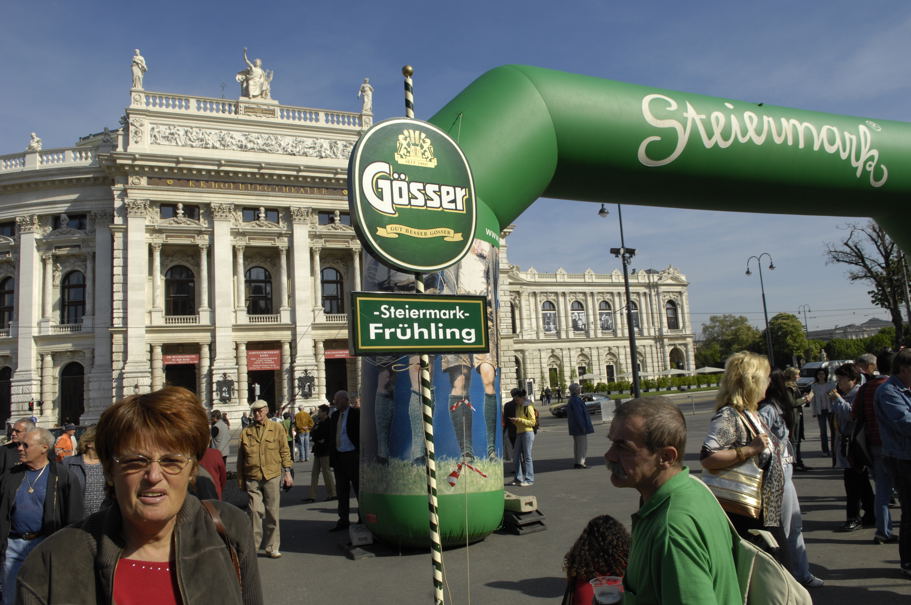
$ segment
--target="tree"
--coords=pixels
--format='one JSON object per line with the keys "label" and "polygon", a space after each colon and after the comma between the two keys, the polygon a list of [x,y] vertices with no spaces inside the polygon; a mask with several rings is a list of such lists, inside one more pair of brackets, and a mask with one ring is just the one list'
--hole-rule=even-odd
{"label": "tree", "polygon": [[904,295],[903,271],[900,249],[884,230],[875,221],[871,221],[865,226],[851,223],[847,225],[848,235],[840,244],[826,244],[826,253],[829,263],[847,264],[850,268],[847,274],[850,281],[861,281],[871,285],[873,289],[868,292],[874,304],[889,311],[892,324],[895,328],[895,338],[892,345],[897,349],[904,338],[904,329],[900,305]]}
{"label": "tree", "polygon": [[696,351],[697,364],[701,366],[721,366],[726,358],[734,352],[745,350],[756,350],[759,343],[760,333],[757,329],[750,325],[748,319],[744,316],[738,316],[731,314],[711,315],[707,322],[702,325],[703,342]]}
{"label": "tree", "polygon": [[805,334],[803,325],[797,316],[789,313],[777,313],[769,322],[769,327],[775,359],[771,360],[774,367],[785,367],[793,364],[793,360],[804,355],[809,344]]}
{"label": "tree", "polygon": [[826,343],[825,348],[827,355],[830,360],[841,360],[848,359],[853,360],[865,352],[865,339],[851,339],[835,338]]}

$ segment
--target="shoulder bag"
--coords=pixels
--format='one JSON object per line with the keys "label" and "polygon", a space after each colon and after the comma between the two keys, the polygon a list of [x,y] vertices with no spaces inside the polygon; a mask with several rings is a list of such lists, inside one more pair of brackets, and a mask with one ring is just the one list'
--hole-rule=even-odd
{"label": "shoulder bag", "polygon": [[233,544],[229,540],[226,529],[222,521],[218,510],[211,500],[199,500],[204,509],[212,520],[229,553],[235,573],[237,577],[242,593],[243,591],[243,581],[237,551]]}
{"label": "shoulder bag", "polygon": [[[723,469],[710,470],[705,468],[700,476],[703,482],[715,496],[723,509],[727,512],[755,519],[759,518],[762,512],[762,487],[764,472],[756,463],[754,457],[750,457],[740,464]],[[751,440],[763,430],[759,427],[754,426],[747,415],[737,412],[740,418],[747,428],[747,433]]]}

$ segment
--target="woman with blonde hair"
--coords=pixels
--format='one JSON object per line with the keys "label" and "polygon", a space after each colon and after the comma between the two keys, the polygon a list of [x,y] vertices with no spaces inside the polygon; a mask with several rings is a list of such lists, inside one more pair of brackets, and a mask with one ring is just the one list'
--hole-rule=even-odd
{"label": "woman with blonde hair", "polygon": [[[758,404],[765,396],[770,380],[770,366],[767,357],[745,351],[733,354],[727,359],[716,399],[716,412],[711,421],[700,455],[702,467],[708,472],[736,467],[752,458],[763,471],[761,490],[761,509],[758,518],[727,511],[729,517],[740,535],[747,540],[755,540],[749,529],[763,529],[770,532],[781,545],[787,543],[781,524],[784,486],[784,472],[778,450],[781,446],[758,414]],[[788,549],[782,547],[778,553],[780,561],[790,569]]]}

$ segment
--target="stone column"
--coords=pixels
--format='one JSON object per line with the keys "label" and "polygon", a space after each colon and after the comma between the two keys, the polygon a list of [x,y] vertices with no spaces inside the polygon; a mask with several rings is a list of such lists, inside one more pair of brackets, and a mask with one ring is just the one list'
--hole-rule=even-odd
{"label": "stone column", "polygon": [[198,312],[201,314],[210,310],[209,297],[208,262],[208,244],[199,244],[199,273],[200,295]]}
{"label": "stone column", "polygon": [[163,387],[164,381],[162,353],[162,345],[153,344],[151,348],[151,387],[152,391],[161,389]]}
{"label": "stone column", "polygon": [[154,243],[150,244],[152,250],[153,292],[153,309],[161,311],[163,308],[161,274],[161,243]]}
{"label": "stone column", "polygon": [[46,321],[50,321],[52,313],[53,281],[53,255],[49,253],[42,255],[43,265],[43,307],[42,318]]}
{"label": "stone column", "polygon": [[293,370],[290,380],[296,387],[296,380],[307,371],[315,376],[315,365],[312,329],[315,302],[312,300],[313,290],[311,279],[312,260],[310,250],[310,208],[291,207],[292,222],[291,257],[291,270],[292,286],[290,290],[291,296],[294,351]]}
{"label": "stone column", "polygon": [[356,247],[352,249],[353,261],[353,280],[351,284],[350,291],[359,291],[361,288],[361,247]]}
{"label": "stone column", "polygon": [[54,367],[52,354],[48,353],[42,354],[41,375],[41,399],[43,402],[43,410],[48,413],[55,407],[53,399],[54,388]]}
{"label": "stone column", "polygon": [[[214,203],[209,207],[212,218],[212,231],[210,240],[213,272],[216,278],[212,280],[211,309],[214,334],[212,341],[212,401],[220,403],[219,396],[214,390],[223,373],[233,378],[237,373],[236,359],[236,349],[233,334],[235,315],[233,300],[236,290],[233,280],[227,278],[233,274],[233,257],[231,231],[234,213],[232,204]],[[232,403],[223,407],[233,407]]]}
{"label": "stone column", "polygon": [[313,395],[318,399],[322,401],[330,396],[326,391],[326,385],[324,348],[324,344],[322,340],[315,340],[315,354],[316,364],[315,381]]}
{"label": "stone column", "polygon": [[280,396],[281,408],[285,408],[291,401],[291,395],[293,392],[293,384],[291,384],[291,356],[290,343],[284,340],[281,344],[281,392]]}
{"label": "stone column", "polygon": [[90,317],[94,317],[94,260],[92,251],[88,251],[86,254],[85,274],[86,288],[86,295],[85,316]]}
{"label": "stone column", "polygon": [[197,367],[198,391],[198,395],[203,407],[210,409],[214,406],[211,398],[211,391],[209,387],[210,365],[209,345],[205,343],[199,345],[199,363]]}
{"label": "stone column", "polygon": [[238,405],[248,407],[248,383],[247,360],[246,343],[238,342],[236,345],[236,360],[238,371],[237,391]]}
{"label": "stone column", "polygon": [[235,283],[236,287],[235,300],[235,309],[242,312],[245,308],[245,286],[244,263],[244,245],[238,245],[234,247],[236,251],[235,260]]}
{"label": "stone column", "polygon": [[315,246],[311,248],[312,254],[312,268],[314,303],[314,308],[318,308],[322,306],[321,291],[320,253],[321,251],[321,246]]}
{"label": "stone column", "polygon": [[279,297],[279,310],[288,310],[288,306],[287,285],[288,281],[287,262],[287,247],[283,246],[278,246],[279,256]]}
{"label": "stone column", "polygon": [[102,412],[111,404],[113,397],[113,373],[111,325],[112,316],[113,268],[113,255],[111,225],[112,213],[110,209],[93,211],[92,216],[94,224],[94,254],[89,263],[93,268],[96,263],[103,269],[93,271],[94,278],[91,287],[94,293],[93,342],[92,368],[87,377],[89,391],[85,403],[85,412],[80,420],[84,425],[96,422]]}
{"label": "stone column", "polygon": [[147,280],[150,271],[146,228],[149,205],[147,200],[131,200],[125,202],[127,209],[127,224],[123,239],[126,249],[124,296],[126,300],[124,322],[126,329],[126,363],[124,367],[123,386],[125,393],[131,394],[136,385],[142,391],[147,390],[149,383],[149,370],[148,347],[146,341]]}

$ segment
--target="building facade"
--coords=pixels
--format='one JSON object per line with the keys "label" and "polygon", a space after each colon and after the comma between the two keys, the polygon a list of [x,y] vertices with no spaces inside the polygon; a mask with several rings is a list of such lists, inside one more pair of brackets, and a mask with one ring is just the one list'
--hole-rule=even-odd
{"label": "building facade", "polygon": [[[508,262],[506,242],[512,231],[511,227],[504,230],[504,243],[500,252],[500,334],[503,383],[506,387],[533,385],[537,397],[546,386],[554,387],[567,385],[572,381],[587,380],[593,383],[631,379],[631,362],[623,277],[620,268],[604,275],[587,268],[583,273],[568,273],[561,268],[554,273],[539,273],[533,268],[524,271]],[[636,333],[638,365],[642,377],[656,377],[682,371],[690,373],[694,370],[694,335],[690,317],[686,277],[677,269],[670,266],[663,270],[641,270],[630,273],[632,321]]]}
{"label": "building facade", "polygon": [[117,398],[170,384],[192,388],[204,402],[238,416],[253,396],[265,399],[274,407],[315,404],[336,389],[357,390],[358,366],[348,353],[347,296],[360,285],[361,249],[347,213],[347,158],[360,133],[373,123],[368,89],[360,113],[285,106],[270,98],[268,83],[255,89],[258,96],[232,100],[146,92],[134,60],[134,80],[120,128],[85,137],[71,148],[45,149],[34,134],[25,151],[0,157],[0,416],[36,415],[44,425],[93,421]]}

